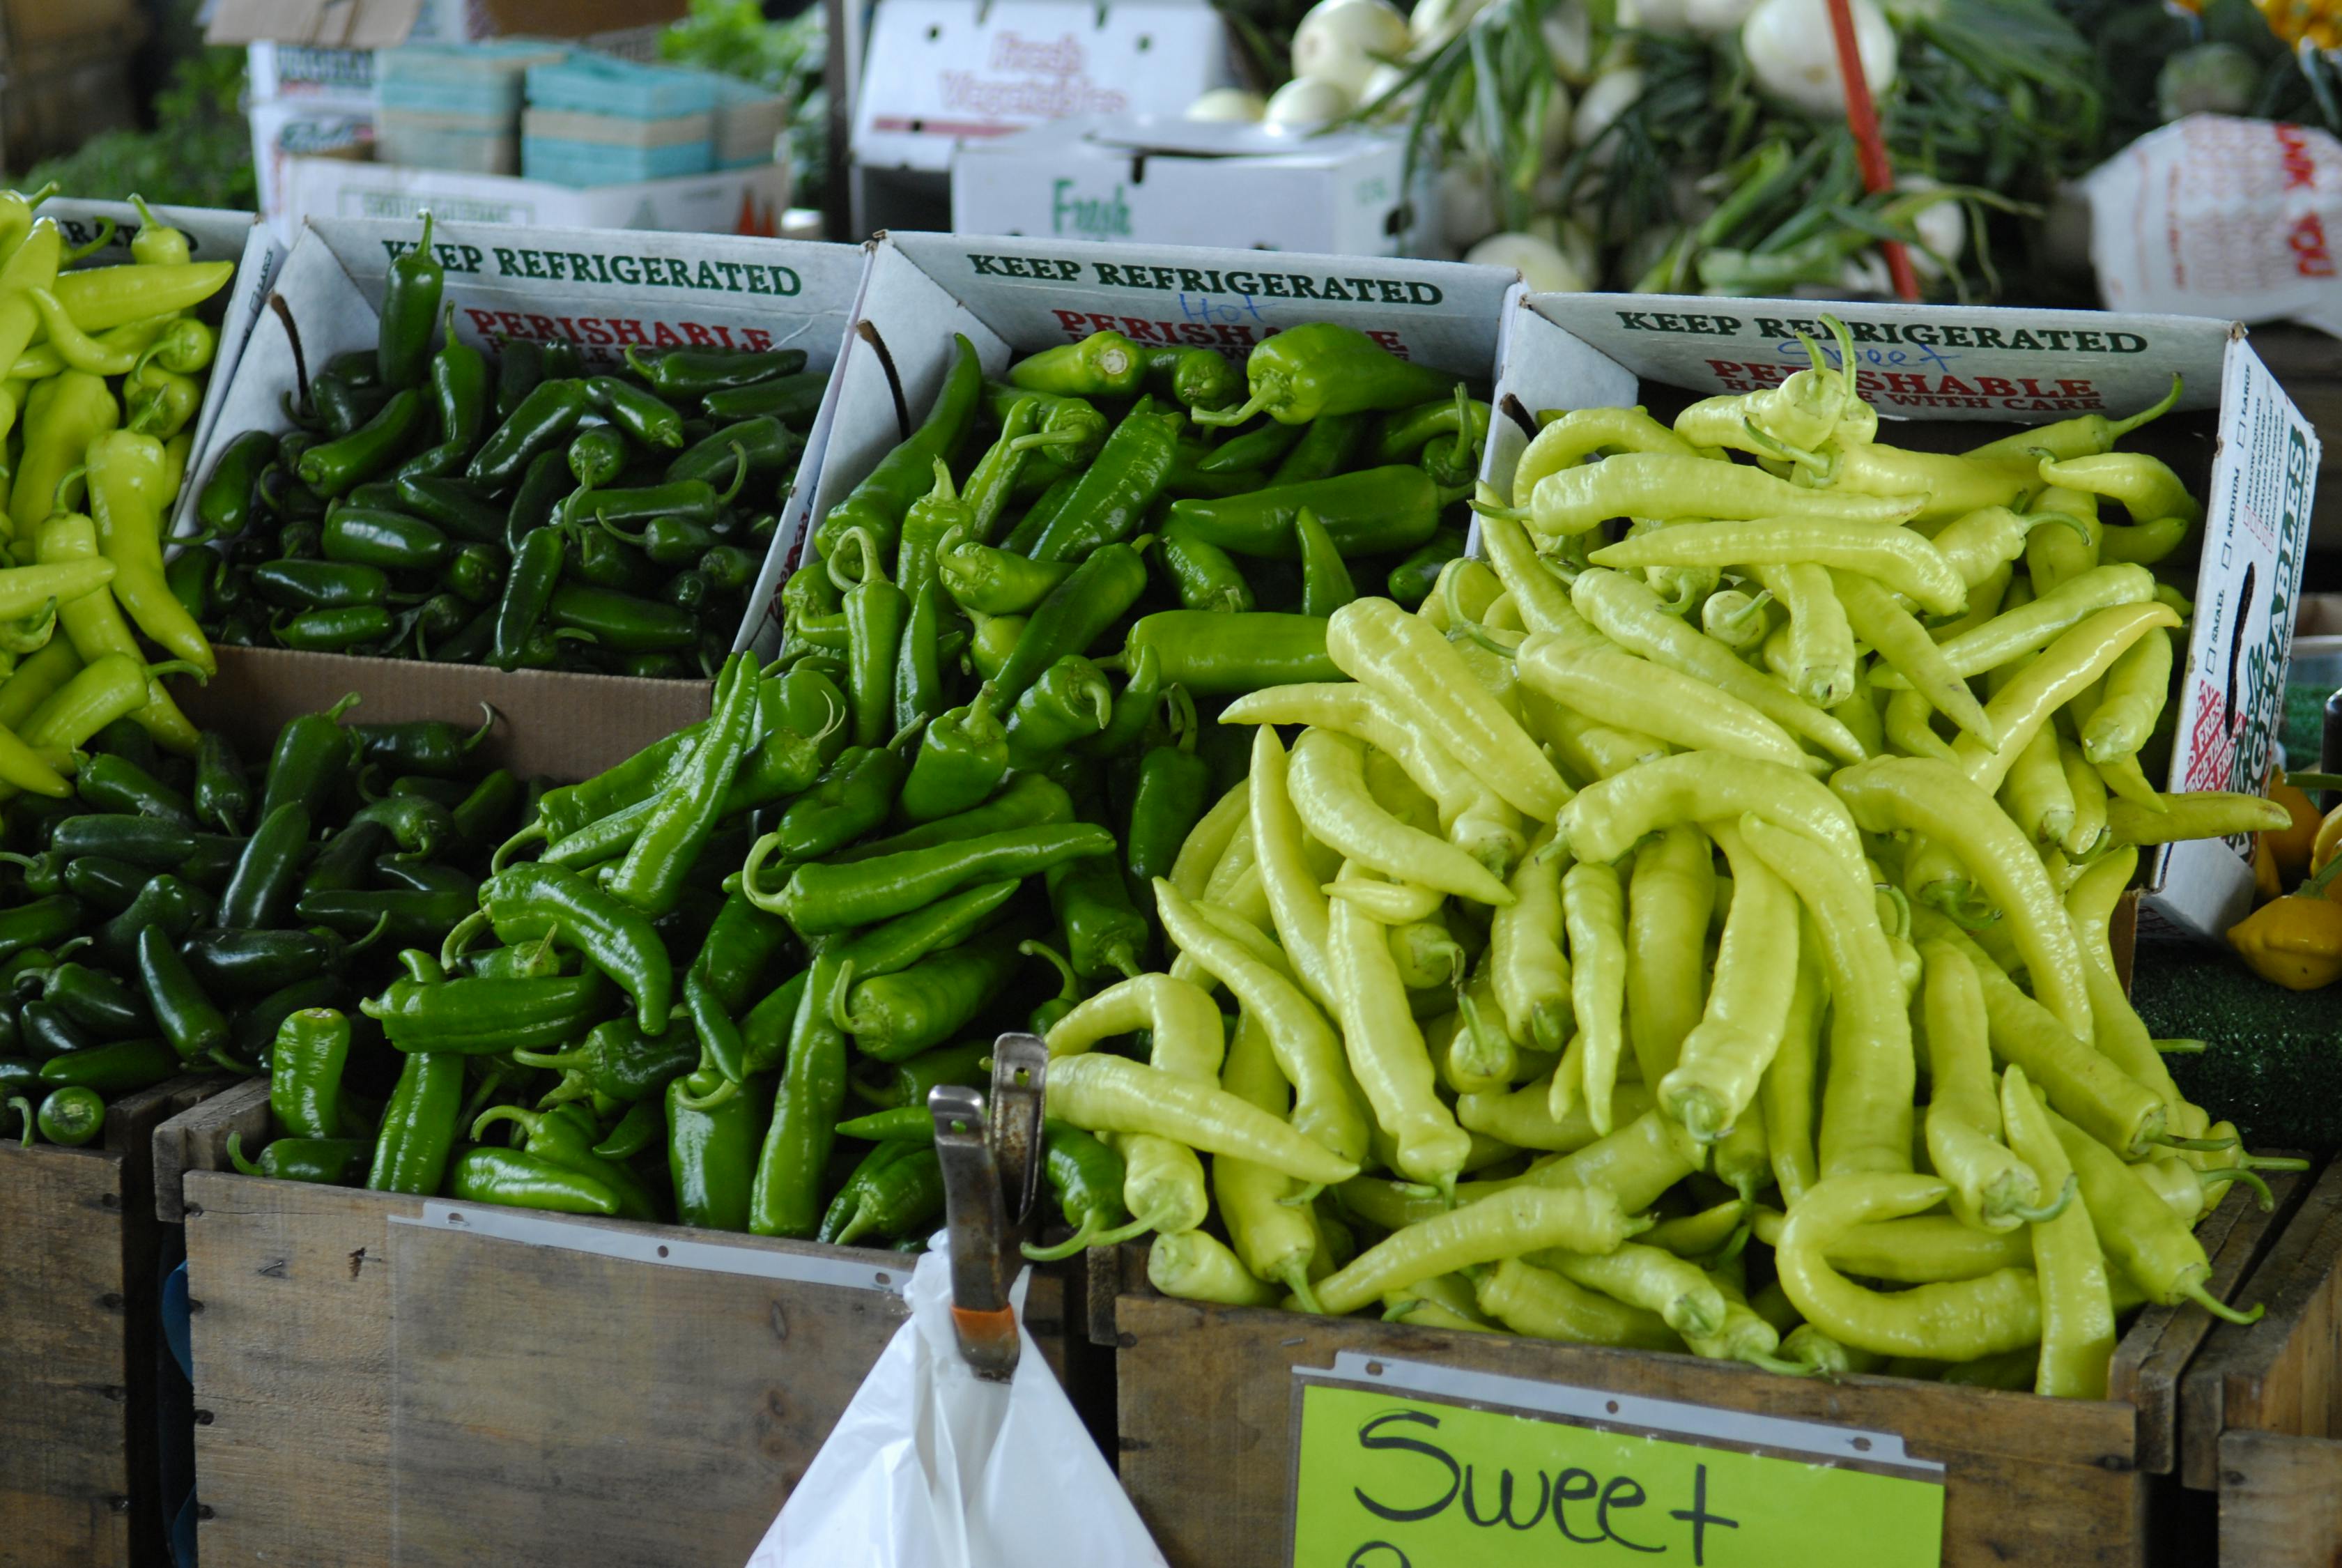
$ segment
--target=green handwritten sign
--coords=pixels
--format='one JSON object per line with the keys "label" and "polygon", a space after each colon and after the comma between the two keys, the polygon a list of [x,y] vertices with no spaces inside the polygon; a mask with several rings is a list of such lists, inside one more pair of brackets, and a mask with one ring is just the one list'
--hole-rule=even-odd
{"label": "green handwritten sign", "polygon": [[1549,1568],[1554,1564],[1687,1564],[1691,1568],[1744,1568],[1792,1563],[1802,1568],[1930,1568],[1940,1560],[1944,1491],[1940,1480],[1851,1468],[1840,1462],[1747,1452],[1431,1401],[1382,1389],[1310,1382],[1302,1387],[1293,1568]]}

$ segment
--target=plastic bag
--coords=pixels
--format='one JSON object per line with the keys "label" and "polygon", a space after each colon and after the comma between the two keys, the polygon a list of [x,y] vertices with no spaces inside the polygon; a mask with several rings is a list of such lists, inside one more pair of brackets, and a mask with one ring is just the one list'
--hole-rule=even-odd
{"label": "plastic bag", "polygon": [[1021,1568],[1055,1561],[1136,1568],[1165,1564],[1159,1552],[1021,1322],[1029,1270],[1019,1277],[1011,1299],[1019,1315],[1020,1359],[1010,1384],[979,1381],[961,1356],[951,1318],[949,1261],[942,1235],[918,1261],[906,1291],[912,1314],[885,1350],[749,1561],[752,1568]]}
{"label": "plastic bag", "polygon": [[2289,318],[2342,336],[2342,142],[2316,128],[2199,114],[2143,136],[2086,178],[2092,216],[2092,256],[2106,305],[2112,310],[2188,314],[2257,321]]}

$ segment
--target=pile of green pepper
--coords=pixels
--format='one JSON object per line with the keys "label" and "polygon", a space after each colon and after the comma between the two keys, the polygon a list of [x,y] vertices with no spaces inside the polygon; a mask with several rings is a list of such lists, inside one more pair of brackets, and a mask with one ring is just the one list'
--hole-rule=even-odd
{"label": "pile of green pepper", "polygon": [[[342,723],[356,699],[292,721],[278,733],[264,773],[250,775],[225,736],[202,731],[190,758],[162,749],[133,718],[118,718],[92,739],[68,799],[28,795],[10,803],[0,899],[0,1093],[24,1139],[81,1144],[102,1133],[105,1102],[188,1073],[271,1074],[285,1125],[308,1138],[370,1134],[394,1062],[366,1020],[354,1057],[346,1022],[329,1075],[296,1038],[382,985],[401,944],[438,940],[477,906],[477,876],[528,807],[525,787],[508,770],[482,769],[475,759],[482,736],[443,722]],[[328,1126],[284,1113],[293,1100],[337,1094],[345,1060],[352,1070],[347,1114]]]}
{"label": "pile of green pepper", "polygon": [[426,213],[420,243],[390,266],[376,347],[335,356],[285,404],[290,431],[248,431],[228,443],[202,484],[196,515],[216,548],[184,550],[169,568],[170,586],[187,610],[220,642],[532,668],[557,668],[651,677],[704,677],[729,652],[827,377],[794,347],[756,353],[626,351],[620,365],[593,374],[575,343],[504,340],[495,362],[457,337]]}

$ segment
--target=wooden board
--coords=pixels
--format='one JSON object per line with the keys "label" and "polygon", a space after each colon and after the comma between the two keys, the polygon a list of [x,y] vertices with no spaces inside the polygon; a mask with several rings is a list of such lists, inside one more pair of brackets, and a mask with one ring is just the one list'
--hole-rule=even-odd
{"label": "wooden board", "polygon": [[2241,1568],[2327,1568],[2342,1560],[2342,1441],[2233,1430],[2219,1436],[2219,1561]]}
{"label": "wooden board", "polygon": [[155,1412],[159,1249],[147,1148],[156,1125],[223,1086],[224,1080],[187,1078],[123,1098],[109,1107],[103,1142],[85,1150],[0,1143],[0,1566],[35,1568],[154,1561],[163,1545]]}
{"label": "wooden board", "polygon": [[1911,1454],[1947,1465],[1944,1562],[1955,1568],[2007,1563],[2131,1565],[2142,1563],[2148,1479],[2135,1469],[2136,1412],[2125,1403],[2068,1401],[1879,1378],[1855,1378],[1835,1386],[1691,1357],[1576,1347],[1506,1336],[1207,1306],[1126,1292],[1118,1299],[1121,1480],[1174,1568],[1285,1568],[1290,1513],[1293,1367],[1330,1367],[1339,1351],[1386,1355],[1542,1381],[1899,1432]]}
{"label": "wooden board", "polygon": [[[2181,1376],[2219,1322],[2201,1307],[2190,1304],[2177,1307],[2149,1306],[2140,1311],[2117,1346],[2109,1371],[2109,1398],[2135,1404],[2139,1412],[2139,1469],[2152,1474],[2169,1474],[2180,1463],[2182,1412]],[[2220,1300],[2236,1300],[2255,1266],[2275,1242],[2308,1187],[2299,1173],[2272,1172],[2269,1181],[2274,1206],[2263,1211],[2252,1191],[2232,1185],[2218,1206],[2197,1224],[2197,1234],[2214,1268],[2207,1288]]]}
{"label": "wooden board", "polygon": [[2318,1438],[2342,1437],[2342,1162],[2337,1162],[2314,1181],[2237,1299],[2266,1305],[2262,1321],[2251,1325],[2217,1324],[2181,1378],[2182,1481],[2187,1486],[2207,1491],[2220,1485],[2219,1443],[2226,1432],[2247,1431]]}
{"label": "wooden board", "polygon": [[[585,1232],[576,1245],[538,1245],[425,1227],[425,1199],[253,1179],[205,1168],[222,1156],[227,1131],[265,1112],[249,1095],[203,1108],[170,1131],[181,1165],[192,1292],[205,1563],[342,1565],[492,1561],[515,1564],[673,1563],[678,1539],[708,1562],[744,1561],[900,1320],[900,1302],[880,1292],[646,1261],[586,1249],[689,1241],[754,1254],[893,1262],[869,1251],[607,1221],[529,1215],[530,1222]],[[1060,1270],[1036,1273],[1025,1320],[1053,1367],[1082,1393],[1112,1377],[1093,1368],[1081,1289]]]}

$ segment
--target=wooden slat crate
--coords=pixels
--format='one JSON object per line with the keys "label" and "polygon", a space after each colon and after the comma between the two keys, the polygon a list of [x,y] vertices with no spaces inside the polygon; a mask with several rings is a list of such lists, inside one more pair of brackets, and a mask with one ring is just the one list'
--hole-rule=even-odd
{"label": "wooden slat crate", "polygon": [[2240,1301],[2266,1303],[2266,1315],[2252,1326],[2220,1324],[2203,1345],[2181,1381],[2184,1484],[2217,1493],[2220,1553],[2222,1563],[2275,1568],[2342,1562],[2342,1162],[2336,1162],[2315,1181],[2238,1296]]}
{"label": "wooden slat crate", "polygon": [[102,1142],[82,1149],[0,1142],[0,1564],[11,1568],[86,1567],[160,1561],[165,1528],[156,1449],[157,1290],[160,1247],[147,1147],[155,1126],[226,1085],[222,1078],[182,1078],[110,1105]]}
{"label": "wooden slat crate", "polygon": [[[1829,1384],[1693,1357],[1584,1347],[1493,1334],[1198,1304],[1160,1296],[1144,1283],[1144,1248],[1124,1251],[1116,1302],[1119,1461],[1121,1480],[1175,1568],[1282,1568],[1289,1563],[1295,1367],[1330,1368],[1341,1352],[1439,1364],[1545,1382],[1896,1433],[1911,1454],[1947,1467],[1942,1561],[1952,1568],[2006,1563],[2136,1565],[2147,1563],[2150,1490],[2178,1461],[2179,1377],[2213,1324],[2199,1307],[2143,1309],[2117,1349],[2108,1401],[2081,1402],[1874,1376]],[[2286,1206],[2266,1216],[2238,1190],[2198,1230],[2214,1262],[2213,1292],[2230,1297],[2274,1235]]]}
{"label": "wooden slat crate", "polygon": [[[193,1318],[202,1554],[205,1564],[299,1563],[307,1568],[487,1561],[513,1568],[673,1563],[686,1540],[691,1562],[744,1562],[902,1320],[898,1286],[912,1261],[885,1253],[262,1180],[221,1171],[227,1133],[265,1136],[265,1085],[225,1095],[170,1127],[163,1175],[183,1185]],[[1026,1322],[1062,1379],[1111,1384],[1068,1302],[1066,1271],[1035,1273]],[[778,1276],[811,1267],[861,1280],[858,1287]]]}

